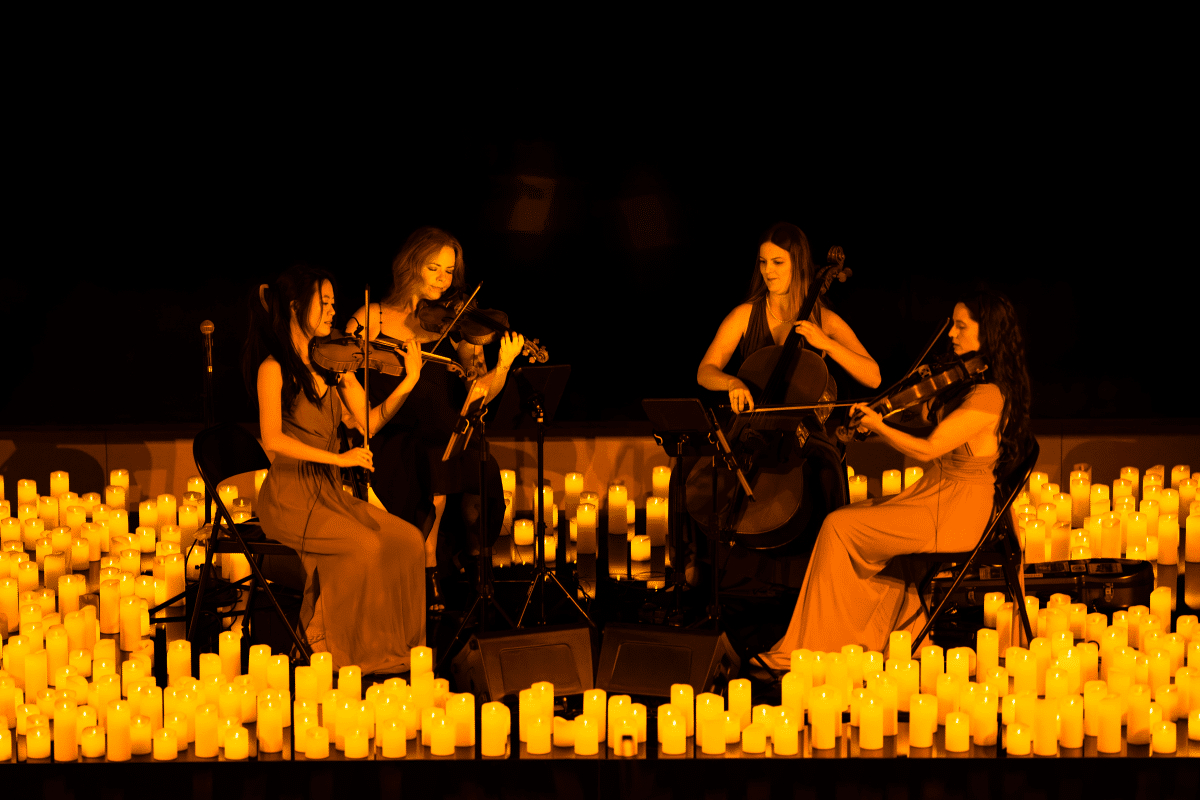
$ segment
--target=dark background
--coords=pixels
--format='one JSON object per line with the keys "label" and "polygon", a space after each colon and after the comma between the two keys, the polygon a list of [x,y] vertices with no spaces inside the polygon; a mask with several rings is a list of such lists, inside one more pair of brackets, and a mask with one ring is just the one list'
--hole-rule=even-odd
{"label": "dark background", "polygon": [[[198,422],[201,418],[201,319],[213,319],[218,418],[251,421],[256,415],[238,372],[250,297],[260,283],[297,258],[323,265],[338,277],[337,325],[361,303],[364,281],[380,292],[389,283],[391,259],[414,227],[433,224],[454,233],[464,244],[468,284],[483,281],[480,304],[508,311],[514,329],[543,341],[553,362],[573,365],[559,421],[637,420],[642,397],[695,395],[695,369],[723,316],[743,299],[754,265],[758,234],[778,219],[803,227],[820,264],[829,245],[841,244],[855,276],[831,289],[829,300],[880,364],[885,384],[897,379],[946,318],[960,289],[982,279],[1010,296],[1022,315],[1037,419],[1193,417],[1196,400],[1182,390],[1195,370],[1195,264],[1180,244],[1187,203],[1179,198],[1177,147],[1149,125],[1116,122],[1099,106],[1066,103],[1039,113],[1013,105],[968,114],[914,110],[900,91],[887,101],[860,103],[834,124],[793,111],[658,113],[651,107],[503,123],[484,114],[413,119],[288,112],[254,102],[212,116],[165,104],[158,113],[81,115],[78,127],[33,124],[13,173],[10,262],[0,276],[0,325],[9,358],[0,387],[0,424],[37,426]],[[541,233],[512,229],[537,226],[537,188],[517,175],[556,181]],[[839,373],[843,399],[869,393]]]}

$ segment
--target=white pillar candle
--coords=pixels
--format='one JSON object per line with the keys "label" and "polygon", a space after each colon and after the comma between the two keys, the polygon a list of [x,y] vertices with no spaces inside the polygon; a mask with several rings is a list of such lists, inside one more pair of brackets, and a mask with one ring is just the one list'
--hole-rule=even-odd
{"label": "white pillar candle", "polygon": [[1003,592],[992,592],[984,594],[984,625],[989,628],[995,629],[997,624],[996,619],[997,612],[1004,603],[1005,599]]}
{"label": "white pillar candle", "polygon": [[650,538],[653,546],[665,546],[668,534],[667,500],[663,497],[654,496],[647,499],[646,506],[646,533]]}
{"label": "white pillar candle", "polygon": [[1098,516],[1110,512],[1109,486],[1102,484],[1092,484],[1090,498],[1090,516]]}
{"label": "white pillar candle", "polygon": [[1194,477],[1189,478],[1181,481],[1177,489],[1179,493],[1179,509],[1178,513],[1181,517],[1185,517],[1190,514],[1195,507],[1195,500],[1198,487],[1200,487],[1200,480]]}
{"label": "white pillar candle", "polygon": [[921,689],[923,693],[936,694],[937,678],[945,673],[945,665],[943,649],[932,644],[921,648],[920,653]]}
{"label": "white pillar candle", "polygon": [[883,748],[883,702],[871,692],[865,690],[859,704],[859,739],[860,749],[867,750],[877,750]]}
{"label": "white pillar candle", "polygon": [[161,527],[164,525],[177,525],[177,498],[171,494],[159,494],[156,499],[156,527]]}
{"label": "white pillar candle", "polygon": [[104,494],[104,505],[112,509],[126,509],[126,500],[127,488],[117,485],[110,485],[105,487]]}
{"label": "white pillar candle", "polygon": [[501,757],[505,755],[508,735],[508,710],[502,703],[494,702],[484,703],[481,709],[481,754],[485,757]]}
{"label": "white pillar candle", "polygon": [[583,502],[581,498],[581,502],[577,509],[577,523],[578,535],[577,552],[583,554],[595,554],[597,550],[596,525],[596,506],[592,504]]}
{"label": "white pillar candle", "polygon": [[1070,548],[1069,543],[1071,531],[1069,522],[1060,521],[1053,524],[1049,529],[1048,560],[1053,561],[1062,561],[1070,558]]}
{"label": "white pillar candle", "polygon": [[650,560],[651,556],[651,540],[649,536],[638,535],[634,536],[630,546],[631,560],[642,562]]}
{"label": "white pillar candle", "polygon": [[966,713],[956,712],[951,712],[946,715],[945,728],[945,745],[947,752],[967,752],[970,748],[970,717]]}
{"label": "white pillar candle", "polygon": [[1032,502],[1037,502],[1043,486],[1049,482],[1049,475],[1043,472],[1035,471],[1030,474],[1028,485],[1028,491]]}
{"label": "white pillar candle", "polygon": [[839,693],[831,689],[823,688],[814,690],[810,700],[810,715],[812,747],[816,749],[832,749],[836,744],[836,738],[841,734],[841,721],[842,701]]}
{"label": "white pillar candle", "polygon": [[1041,563],[1045,561],[1047,548],[1046,537],[1047,525],[1043,519],[1037,519],[1028,523],[1025,528],[1025,562],[1030,563]]}
{"label": "white pillar candle", "polygon": [[932,746],[933,735],[938,726],[937,718],[938,702],[936,697],[926,694],[920,694],[911,696],[909,708],[909,743],[911,747],[927,748]]}
{"label": "white pillar candle", "polygon": [[516,479],[516,473],[512,470],[501,470],[501,482],[503,491],[511,492],[515,493]]}
{"label": "white pillar candle", "polygon": [[520,546],[529,546],[533,544],[535,539],[534,521],[526,519],[515,520],[514,531],[514,543]]}
{"label": "white pillar candle", "polygon": [[1073,473],[1069,486],[1069,492],[1071,507],[1071,523],[1073,527],[1082,527],[1084,518],[1088,516],[1091,510],[1089,497],[1090,489],[1090,481],[1083,477],[1075,478]]}
{"label": "white pillar candle", "polygon": [[906,489],[913,484],[920,480],[923,476],[923,469],[918,466],[905,468],[904,475],[904,488]]}
{"label": "white pillar candle", "polygon": [[854,475],[848,479],[849,491],[849,499],[851,503],[861,502],[868,498],[868,481],[866,475]]}
{"label": "white pillar candle", "polygon": [[526,725],[526,748],[528,753],[538,755],[551,753],[552,733],[552,718],[547,718],[535,713],[528,721]]}
{"label": "white pillar candle", "polygon": [[17,504],[36,503],[38,492],[36,481],[29,479],[20,479],[17,483]]}
{"label": "white pillar candle", "polygon": [[653,496],[664,498],[669,497],[669,490],[670,480],[672,472],[670,467],[666,466],[657,466],[652,469],[651,479]]}
{"label": "white pillar candle", "polygon": [[623,484],[613,483],[608,487],[607,506],[608,521],[607,532],[611,535],[625,535],[628,527],[627,512],[628,494],[627,489]]}
{"label": "white pillar candle", "polygon": [[685,684],[672,684],[670,691],[671,703],[682,710],[686,723],[686,735],[690,737],[694,735],[695,715],[695,705],[692,686]]}
{"label": "white pillar candle", "polygon": [[901,490],[902,473],[898,470],[887,470],[882,473],[881,479],[882,481],[882,496],[888,496],[898,494]]}

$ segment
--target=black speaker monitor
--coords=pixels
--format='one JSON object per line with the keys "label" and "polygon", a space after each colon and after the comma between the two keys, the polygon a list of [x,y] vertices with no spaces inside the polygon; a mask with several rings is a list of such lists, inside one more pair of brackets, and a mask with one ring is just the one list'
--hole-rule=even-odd
{"label": "black speaker monitor", "polygon": [[540,627],[532,630],[507,631],[473,636],[451,662],[451,671],[457,691],[474,693],[480,703],[497,700],[530,687],[534,682],[549,681],[554,684],[556,696],[577,694],[594,689],[592,647],[590,627],[585,624]]}
{"label": "black speaker monitor", "polygon": [[595,685],[611,694],[624,694],[669,697],[671,684],[679,683],[691,685],[696,693],[708,691],[719,683],[735,678],[741,663],[725,634],[709,631],[611,623],[605,627]]}

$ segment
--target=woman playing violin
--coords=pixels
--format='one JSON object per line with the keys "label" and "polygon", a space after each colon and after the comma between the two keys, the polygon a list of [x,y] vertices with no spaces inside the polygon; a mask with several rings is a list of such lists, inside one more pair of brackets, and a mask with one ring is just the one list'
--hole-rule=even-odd
{"label": "woman playing violin", "polygon": [[384,426],[408,397],[421,374],[422,361],[415,347],[404,356],[408,374],[383,400],[371,408],[361,386],[351,372],[339,376],[318,368],[309,358],[313,337],[329,336],[334,308],[334,286],[326,272],[296,265],[271,284],[264,284],[253,301],[253,321],[242,360],[247,386],[256,388],[263,446],[274,457],[255,506],[265,533],[299,552],[307,577],[301,620],[313,651],[330,651],[337,666],[357,665],[366,673],[393,673],[408,670],[410,648],[424,644],[425,621],[423,567],[424,557],[421,533],[412,525],[342,491],[339,467],[373,467],[372,451],[361,447],[339,453],[336,431],[345,411],[354,421],[369,419],[371,430]]}
{"label": "woman playing violin", "polygon": [[795,320],[815,275],[808,239],[796,225],[781,222],[774,225],[761,237],[756,271],[753,278],[748,300],[734,309],[721,324],[698,368],[697,379],[700,385],[709,390],[728,393],[730,405],[737,412],[754,410],[755,399],[744,382],[724,371],[736,352],[742,362],[760,348],[783,343],[792,327],[805,337],[810,346],[828,355],[863,385],[873,388],[881,384],[879,367],[843,319],[818,301],[809,319]]}
{"label": "woman playing violin", "polygon": [[950,337],[955,355],[979,352],[989,366],[976,383],[964,385],[948,402],[932,409],[937,423],[927,438],[919,438],[892,428],[866,404],[853,407],[864,429],[876,433],[896,450],[918,461],[932,462],[921,479],[896,496],[852,504],[830,513],[823,522],[787,633],[764,658],[769,665],[786,669],[793,649],[837,651],[845,644],[858,644],[867,649],[883,651],[893,630],[918,631],[923,621],[914,575],[888,565],[894,556],[917,552],[968,551],[976,545],[992,512],[995,482],[1022,459],[1028,439],[1029,386],[1020,331],[1011,302],[996,293],[984,290],[955,305]]}
{"label": "woman playing violin", "polygon": [[[479,485],[477,461],[469,456],[446,462],[440,461],[466,396],[464,385],[442,368],[430,364],[399,416],[373,442],[377,470],[372,486],[388,510],[428,531],[425,546],[428,599],[432,611],[442,610],[437,574],[438,535],[449,496],[461,494],[462,521],[473,527],[479,519]],[[486,402],[493,400],[503,387],[510,367],[525,343],[521,334],[511,333],[501,337],[497,367],[487,374],[483,348],[457,338],[454,332],[444,338],[421,327],[418,314],[422,307],[465,285],[462,245],[452,235],[427,226],[412,233],[393,262],[393,288],[381,303],[371,307],[369,339],[393,343],[416,340],[424,350],[455,359],[466,370],[481,375],[476,389],[487,389]],[[498,464],[489,457],[489,520],[493,539],[502,523],[504,503]],[[372,399],[388,395],[398,380],[390,375],[373,375],[370,384]],[[349,335],[360,329],[367,316],[365,308],[359,308],[345,326]],[[475,436],[467,447],[479,443]]]}

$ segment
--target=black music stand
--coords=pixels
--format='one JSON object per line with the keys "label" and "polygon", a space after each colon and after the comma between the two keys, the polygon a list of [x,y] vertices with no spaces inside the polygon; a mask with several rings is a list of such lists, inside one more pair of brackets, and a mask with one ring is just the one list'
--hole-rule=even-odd
{"label": "black music stand", "polygon": [[[705,409],[697,398],[681,399],[643,399],[642,407],[652,423],[655,440],[675,460],[676,470],[681,471],[682,459],[686,456],[711,457],[713,461],[712,488],[713,519],[716,530],[709,538],[712,563],[712,603],[708,608],[708,614],[690,627],[697,627],[711,621],[719,630],[721,613],[719,598],[718,542],[721,530],[718,508],[716,468],[720,458],[736,475],[749,499],[753,500],[753,494],[714,415]],[[682,619],[681,597],[684,572],[680,564],[675,564],[676,611],[674,617],[675,625]],[[680,496],[671,498],[671,505],[678,509],[686,509],[686,498],[683,493],[686,477],[680,474],[677,481],[673,469],[671,485],[680,487],[678,491]],[[675,521],[671,528],[675,544],[677,561],[681,550],[682,535],[679,530],[679,512],[675,513]]]}
{"label": "black music stand", "polygon": [[[515,430],[535,428],[537,445],[537,483],[535,491],[535,537],[537,554],[536,571],[516,626],[521,627],[537,588],[541,585],[539,624],[546,625],[545,585],[552,581],[571,602],[591,627],[596,625],[576,599],[546,566],[545,551],[545,516],[543,505],[545,426],[552,418],[566,385],[570,372],[570,365],[520,367],[514,369],[502,396],[497,413],[497,427]],[[566,547],[561,536],[557,536],[556,564],[561,565],[565,562]]]}
{"label": "black music stand", "polygon": [[513,629],[517,627],[496,600],[492,572],[492,549],[488,526],[487,483],[487,465],[489,454],[484,421],[486,392],[476,393],[472,382],[468,396],[442,458],[444,462],[461,455],[474,434],[480,442],[479,466],[480,494],[480,553],[477,560],[476,598],[464,616],[436,669],[440,669],[448,657],[454,646],[467,628],[477,609],[480,617],[475,631],[480,635],[486,632],[486,617],[488,606],[492,606]]}

